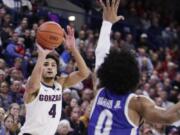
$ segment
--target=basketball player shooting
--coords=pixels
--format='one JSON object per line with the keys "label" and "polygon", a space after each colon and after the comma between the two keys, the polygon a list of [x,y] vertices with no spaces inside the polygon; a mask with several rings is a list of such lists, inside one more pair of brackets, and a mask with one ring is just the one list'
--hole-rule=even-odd
{"label": "basketball player shooting", "polygon": [[121,0],[112,0],[111,5],[109,1],[110,0],[106,0],[106,5],[100,0],[101,4],[103,8],[103,21],[102,25],[99,39],[98,44],[96,50],[96,64],[97,76],[99,79],[100,84],[102,88],[97,92],[90,116],[90,120],[88,130],[89,135],[139,135],[139,128],[142,124],[144,120],[151,123],[157,123],[170,124],[176,121],[180,120],[180,103],[178,103],[169,109],[166,109],[158,107],[155,104],[151,99],[146,97],[133,94],[139,82],[140,78],[140,73],[138,63],[135,57],[132,53],[127,50],[110,50],[110,34],[112,25],[120,20],[124,18],[121,16],[117,16],[117,11],[120,1]]}
{"label": "basketball player shooting", "polygon": [[78,51],[75,46],[74,29],[67,27],[67,33],[65,33],[65,44],[74,57],[76,61],[79,70],[70,74],[69,76],[65,77],[61,77],[58,79],[56,79],[57,71],[58,73],[59,63],[58,56],[52,53],[51,50],[44,49],[39,45],[37,43],[38,51],[38,55],[37,62],[27,83],[24,98],[26,109],[26,120],[23,126],[19,135],[53,135],[56,130],[61,116],[62,106],[62,89],[69,87],[83,80],[88,77],[89,71],[83,59]]}

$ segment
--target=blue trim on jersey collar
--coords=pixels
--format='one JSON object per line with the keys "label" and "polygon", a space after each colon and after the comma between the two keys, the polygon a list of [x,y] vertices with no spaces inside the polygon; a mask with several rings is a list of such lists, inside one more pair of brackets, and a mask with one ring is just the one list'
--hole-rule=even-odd
{"label": "blue trim on jersey collar", "polygon": [[50,88],[55,89],[55,84],[52,85],[54,86],[50,86],[42,82],[40,83],[46,87]]}

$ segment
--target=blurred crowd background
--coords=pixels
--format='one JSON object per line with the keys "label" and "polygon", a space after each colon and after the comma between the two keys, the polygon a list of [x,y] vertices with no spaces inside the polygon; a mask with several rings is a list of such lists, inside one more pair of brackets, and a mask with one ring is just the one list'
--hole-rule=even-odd
{"label": "blurred crowd background", "polygon": [[[25,88],[25,84],[36,62],[37,55],[35,41],[36,32],[39,25],[48,20],[52,20],[57,22],[65,28],[68,24],[76,29],[76,44],[89,68],[93,71],[95,63],[95,50],[97,43],[102,20],[101,8],[96,0],[69,0],[72,2],[85,9],[87,17],[84,24],[77,29],[74,21],[69,21],[67,16],[60,16],[56,13],[50,12],[44,7],[48,6],[46,1],[38,0],[0,0],[0,135],[17,135],[25,120],[25,108],[23,100],[23,95]],[[141,80],[135,94],[150,96],[158,106],[168,108],[180,101],[180,26],[178,14],[179,12],[178,5],[179,1],[166,1],[158,0],[154,2],[150,0],[128,0],[122,2],[119,13],[125,16],[125,20],[114,25],[111,34],[111,48],[124,48],[135,51],[141,73]],[[88,117],[90,110],[89,105],[94,97],[93,88],[94,75],[90,75],[86,80],[70,88],[63,91],[63,110],[61,119],[57,130],[56,135],[87,135]],[[180,121],[170,125],[144,123],[141,128],[141,135],[180,135]],[[62,75],[67,75],[77,69],[75,61],[69,52],[62,46],[56,49],[59,54],[59,59],[61,63],[60,70]],[[10,6],[12,1],[14,6]]]}

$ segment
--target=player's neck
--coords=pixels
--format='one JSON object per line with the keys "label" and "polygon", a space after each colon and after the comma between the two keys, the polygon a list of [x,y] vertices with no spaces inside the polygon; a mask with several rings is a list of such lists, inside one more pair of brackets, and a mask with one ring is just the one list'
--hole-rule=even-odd
{"label": "player's neck", "polygon": [[42,83],[43,83],[48,86],[53,86],[54,84],[54,79],[42,79]]}

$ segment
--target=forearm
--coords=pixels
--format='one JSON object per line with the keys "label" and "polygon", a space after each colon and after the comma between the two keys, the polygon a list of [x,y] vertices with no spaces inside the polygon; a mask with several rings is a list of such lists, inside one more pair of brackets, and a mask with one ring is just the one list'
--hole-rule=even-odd
{"label": "forearm", "polygon": [[103,21],[101,29],[99,38],[96,50],[95,51],[96,58],[95,67],[95,72],[104,61],[104,59],[109,52],[111,43],[110,42],[110,35],[111,31],[112,23],[107,21]]}
{"label": "forearm", "polygon": [[36,64],[34,68],[30,77],[30,78],[27,83],[26,88],[28,92],[32,93],[39,89],[40,85],[40,83],[42,75],[43,69],[43,65],[46,57],[47,56],[43,54],[39,54],[37,59]]}
{"label": "forearm", "polygon": [[167,114],[167,118],[170,122],[171,123],[176,122],[176,121],[180,120],[180,102],[178,103],[172,107],[168,109],[167,110],[165,113],[166,116]]}
{"label": "forearm", "polygon": [[85,62],[79,52],[76,48],[75,48],[71,50],[71,52],[77,64],[78,68],[79,75],[85,78],[88,77],[88,76],[90,72]]}

